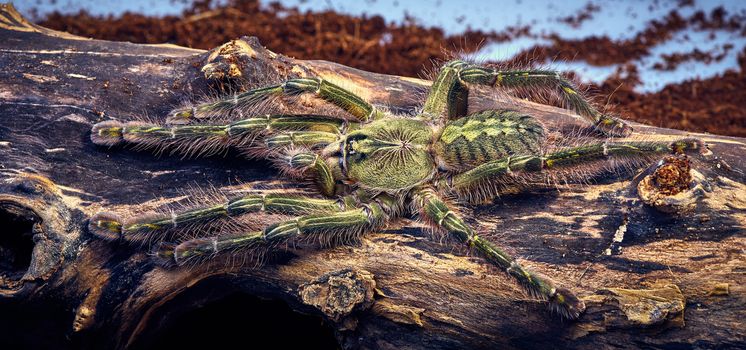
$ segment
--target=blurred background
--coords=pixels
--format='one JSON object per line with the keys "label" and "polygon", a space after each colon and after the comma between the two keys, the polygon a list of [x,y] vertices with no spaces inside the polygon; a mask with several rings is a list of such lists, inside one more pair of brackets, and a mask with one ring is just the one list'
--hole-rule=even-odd
{"label": "blurred background", "polygon": [[43,26],[91,38],[148,43],[170,43],[206,50],[243,35],[256,36],[270,50],[300,59],[324,59],[370,71],[395,75],[416,76],[450,58],[463,57],[510,67],[541,67],[564,71],[585,84],[597,103],[629,119],[657,126],[745,137],[746,133],[746,1],[734,0],[589,1],[585,0],[544,1],[534,0],[407,1],[403,0],[284,0],[280,1],[140,0],[117,1],[89,0],[27,0],[13,3],[24,15]]}

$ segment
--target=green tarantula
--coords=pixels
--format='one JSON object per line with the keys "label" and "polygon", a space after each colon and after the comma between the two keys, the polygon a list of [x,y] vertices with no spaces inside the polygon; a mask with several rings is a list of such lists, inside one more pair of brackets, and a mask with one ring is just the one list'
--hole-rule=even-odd
{"label": "green tarantula", "polygon": [[[170,112],[167,124],[107,121],[94,125],[90,139],[97,145],[131,144],[137,148],[168,150],[189,155],[206,155],[231,146],[252,157],[270,158],[283,174],[295,178],[312,179],[321,197],[281,194],[248,194],[166,213],[123,220],[111,213],[99,213],[90,219],[89,230],[98,238],[136,242],[175,241],[158,245],[155,255],[175,265],[204,260],[226,253],[245,254],[283,249],[277,245],[310,237],[326,242],[349,242],[366,232],[382,228],[395,218],[413,216],[433,227],[434,231],[450,234],[517,280],[532,296],[545,301],[565,318],[576,319],[586,307],[573,292],[527,269],[498,246],[479,235],[460,217],[458,203],[486,201],[508,190],[529,189],[559,173],[564,179],[585,164],[621,161],[647,162],[661,154],[686,152],[704,147],[699,140],[684,139],[670,143],[634,141],[622,142],[607,138],[570,147],[546,147],[550,143],[542,122],[518,110],[487,110],[467,115],[465,94],[470,86],[481,85],[497,88],[551,90],[567,107],[586,119],[600,135],[627,136],[632,130],[621,120],[602,114],[589,104],[571,83],[556,72],[539,70],[504,71],[456,60],[443,65],[417,115],[397,115],[378,108],[349,91],[321,78],[298,78]],[[231,122],[206,124],[204,119],[224,115],[249,115],[258,102],[308,93],[342,109],[346,116],[295,114],[274,114],[245,117]],[[253,230],[229,227],[219,222],[260,212],[293,216]],[[199,234],[179,239],[173,232],[191,229]]]}

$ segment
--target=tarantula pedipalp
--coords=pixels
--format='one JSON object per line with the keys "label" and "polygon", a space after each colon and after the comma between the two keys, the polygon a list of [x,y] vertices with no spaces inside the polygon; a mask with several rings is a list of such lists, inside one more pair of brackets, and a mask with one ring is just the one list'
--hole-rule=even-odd
{"label": "tarantula pedipalp", "polygon": [[[105,121],[93,126],[91,140],[98,145],[130,144],[142,148],[168,149],[188,154],[210,154],[229,146],[244,150],[248,155],[272,158],[280,171],[292,177],[313,178],[323,198],[281,194],[250,194],[166,214],[123,220],[111,213],[99,213],[90,219],[89,228],[94,235],[109,240],[143,241],[177,228],[205,224],[202,236],[160,246],[157,253],[160,258],[178,265],[241,249],[273,249],[278,243],[309,236],[320,237],[327,241],[346,241],[363,233],[382,227],[395,218],[413,213],[436,230],[451,234],[520,282],[531,295],[543,300],[567,318],[577,318],[585,309],[584,303],[568,289],[559,287],[550,279],[531,272],[500,248],[475,232],[461,217],[455,202],[481,200],[495,196],[507,187],[523,189],[553,173],[570,170],[580,165],[614,159],[645,162],[655,155],[693,151],[704,147],[699,140],[684,139],[670,143],[608,140],[562,148],[545,148],[547,138],[543,124],[532,116],[513,110],[488,110],[466,115],[468,87],[473,84],[512,88],[549,88],[556,92],[569,107],[587,119],[601,133],[614,136],[627,134],[632,130],[620,120],[601,114],[583,99],[573,85],[556,73],[548,71],[502,71],[454,60],[441,68],[419,113],[413,116],[404,116],[382,111],[349,91],[320,78],[291,79],[280,84],[256,89],[209,103],[173,110],[164,126],[152,123]],[[346,111],[348,118],[319,115],[281,114],[250,117],[222,125],[204,124],[203,119],[237,110],[246,115],[256,103],[273,96],[285,96],[310,93]],[[225,232],[208,224],[227,217],[236,217],[258,212],[271,212],[298,216],[271,224],[256,231]]]}

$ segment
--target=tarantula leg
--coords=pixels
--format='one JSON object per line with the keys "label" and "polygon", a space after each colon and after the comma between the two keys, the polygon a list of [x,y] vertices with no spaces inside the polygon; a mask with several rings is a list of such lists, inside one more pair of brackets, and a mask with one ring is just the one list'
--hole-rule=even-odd
{"label": "tarantula leg", "polygon": [[313,148],[326,145],[336,141],[339,139],[339,134],[319,131],[299,131],[295,132],[287,132],[279,133],[268,138],[264,141],[268,149],[279,149],[288,147],[303,146]]}
{"label": "tarantula leg", "polygon": [[436,227],[442,229],[453,235],[477,251],[493,264],[504,270],[521,283],[531,295],[542,300],[547,300],[553,308],[566,318],[573,319],[577,318],[585,309],[584,303],[568,289],[557,287],[554,282],[547,278],[538,275],[521,266],[514,258],[491,242],[477,235],[447,203],[439,197],[437,193],[431,188],[424,188],[415,192],[415,200],[421,211],[422,216],[432,223]]}
{"label": "tarantula leg", "polygon": [[625,157],[630,158],[643,157],[667,153],[688,153],[697,151],[702,152],[706,149],[706,145],[699,139],[681,139],[670,143],[658,142],[606,142],[571,148],[559,151],[542,156],[519,156],[506,158],[485,163],[465,172],[453,176],[450,181],[451,189],[460,193],[465,193],[478,188],[485,183],[508,174],[512,171],[539,172],[581,164],[612,157]]}
{"label": "tarantula leg", "polygon": [[106,121],[95,124],[91,132],[91,140],[97,145],[112,146],[125,143],[133,145],[138,148],[146,149],[155,148],[160,150],[169,149],[173,152],[182,153],[188,155],[210,155],[224,149],[228,146],[245,146],[253,141],[257,135],[274,132],[276,130],[304,130],[322,133],[339,134],[345,127],[347,122],[338,119],[316,115],[269,115],[259,117],[249,118],[222,125],[180,125],[168,126],[138,122],[130,122]]}
{"label": "tarantula leg", "polygon": [[281,115],[268,115],[260,117],[250,118],[233,122],[229,126],[237,132],[241,132],[248,133],[260,131],[291,130],[299,130],[320,131],[332,133],[338,133],[347,127],[347,122],[343,120],[327,116],[320,115],[290,114],[283,114]]}
{"label": "tarantula leg", "polygon": [[355,94],[328,81],[320,78],[300,78],[288,80],[280,84],[251,90],[214,102],[173,110],[166,119],[169,124],[186,124],[198,120],[208,118],[216,115],[229,113],[234,110],[250,107],[257,102],[272,96],[295,95],[306,93],[312,93],[320,98],[341,108],[359,120],[364,122],[378,118],[382,115],[374,106]]}
{"label": "tarantula leg", "polygon": [[387,216],[383,208],[378,204],[374,202],[358,208],[331,213],[316,214],[301,216],[291,220],[273,224],[260,231],[203,238],[186,241],[177,245],[166,245],[158,252],[159,256],[181,266],[192,259],[208,258],[222,252],[231,251],[259,246],[269,250],[274,245],[296,238],[313,235],[323,242],[344,242],[358,236],[367,230],[385,222]]}
{"label": "tarantula leg", "polygon": [[435,79],[426,100],[421,114],[425,117],[434,120],[446,116],[451,119],[455,119],[467,115],[467,104],[468,92],[467,88],[461,81],[459,77],[459,71],[469,66],[466,62],[455,60],[444,65]]}
{"label": "tarantula leg", "polygon": [[280,164],[281,169],[297,176],[311,172],[315,177],[316,181],[321,193],[329,198],[334,195],[336,188],[336,181],[331,169],[322,158],[321,156],[313,152],[301,152],[293,154],[288,154],[280,158]]}
{"label": "tarantula leg", "polygon": [[572,82],[563,77],[559,72],[546,70],[502,71],[480,66],[471,66],[460,69],[458,78],[467,83],[497,87],[539,89],[544,88],[554,90],[560,97],[567,108],[574,111],[591,122],[600,132],[612,136],[628,136],[632,130],[630,126],[621,120],[611,116],[602,114],[591,105],[579,92]]}
{"label": "tarantula leg", "polygon": [[89,220],[89,231],[98,237],[109,240],[122,239],[129,241],[146,241],[155,234],[161,233],[171,229],[184,227],[187,231],[190,226],[208,223],[222,218],[235,217],[250,213],[263,212],[269,212],[287,214],[302,214],[340,211],[341,201],[329,199],[320,199],[295,195],[271,194],[251,194],[231,199],[221,203],[193,208],[179,212],[137,218],[130,221],[124,221],[110,213],[98,213]]}

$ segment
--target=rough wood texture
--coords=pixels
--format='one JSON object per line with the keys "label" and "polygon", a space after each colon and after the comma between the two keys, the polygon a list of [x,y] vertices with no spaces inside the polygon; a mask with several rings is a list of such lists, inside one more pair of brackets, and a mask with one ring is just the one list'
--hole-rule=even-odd
{"label": "rough wood texture", "polygon": [[[190,309],[237,291],[284,301],[299,312],[323,315],[335,325],[338,342],[345,348],[647,348],[746,348],[746,267],[744,230],[746,223],[746,139],[696,134],[711,145],[712,154],[692,162],[699,186],[685,193],[696,207],[685,214],[666,214],[641,202],[634,180],[614,178],[556,191],[502,197],[493,203],[470,208],[470,222],[521,258],[529,267],[551,276],[584,296],[589,310],[577,321],[565,322],[547,312],[544,305],[527,297],[505,274],[460,250],[432,240],[426,230],[406,220],[388,230],[366,236],[361,244],[322,250],[297,250],[259,269],[237,268],[223,264],[178,270],[158,268],[142,250],[94,240],[84,229],[86,218],[103,208],[120,212],[137,211],[179,199],[187,185],[228,187],[240,180],[245,185],[283,186],[266,162],[243,160],[237,157],[184,160],[172,156],[154,157],[147,153],[94,147],[88,139],[92,123],[111,118],[127,120],[143,114],[159,119],[181,101],[206,93],[216,83],[204,78],[256,80],[256,74],[271,72],[278,76],[317,74],[354,87],[371,101],[410,111],[428,82],[415,79],[373,74],[327,62],[295,60],[267,51],[249,37],[211,53],[166,45],[144,45],[83,39],[33,26],[21,18],[10,5],[0,8],[0,169],[3,177],[0,192],[0,343],[53,347],[118,347],[148,343],[176,310]],[[477,108],[497,104],[519,105],[561,129],[577,128],[579,119],[563,110],[522,101],[509,102],[479,91],[471,97]],[[648,138],[672,140],[686,133],[635,124],[636,131]],[[213,63],[205,73],[199,70],[207,63]]]}

